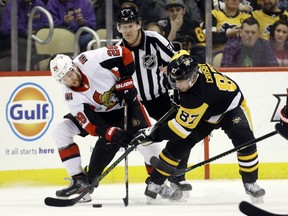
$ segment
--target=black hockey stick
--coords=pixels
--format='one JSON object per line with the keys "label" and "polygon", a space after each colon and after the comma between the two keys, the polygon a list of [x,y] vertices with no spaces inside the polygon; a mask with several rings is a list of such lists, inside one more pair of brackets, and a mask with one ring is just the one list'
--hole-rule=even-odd
{"label": "black hockey stick", "polygon": [[151,158],[150,162],[152,166],[156,168],[164,171],[174,176],[179,176],[184,174],[201,166],[209,163],[216,160],[228,155],[239,150],[246,148],[256,143],[257,142],[261,141],[274,135],[278,133],[277,132],[276,130],[274,131],[269,133],[258,138],[254,139],[250,141],[240,145],[234,148],[222,153],[211,158],[186,168],[178,169],[177,168],[177,167],[172,166],[165,162],[161,160],[154,156]]}
{"label": "black hockey stick", "polygon": [[[44,201],[44,203],[48,206],[61,207],[65,207],[72,206],[79,202],[87,193],[97,185],[98,185],[101,180],[108,174],[130,153],[136,148],[137,144],[137,142],[135,142],[131,141],[131,145],[133,142],[133,145],[128,148],[116,161],[112,164],[97,178],[92,182],[90,186],[83,190],[82,193],[77,196],[73,198],[67,199],[62,199],[50,197],[46,197]],[[154,124],[154,128],[156,128],[156,129],[162,124],[177,110],[177,106],[175,104],[171,109]]]}
{"label": "black hockey stick", "polygon": [[248,216],[288,216],[288,214],[281,214],[271,213],[262,209],[261,209],[257,207],[252,204],[245,201],[241,201],[239,205],[239,208],[241,212]]}
{"label": "black hockey stick", "polygon": [[[125,160],[125,183],[126,195],[123,199],[123,200],[125,207],[128,206],[129,202],[129,185],[128,176],[129,178],[128,173],[128,157],[126,156],[124,160]],[[124,107],[124,131],[127,131],[128,121],[128,109],[127,102]],[[126,147],[125,150],[127,149]]]}

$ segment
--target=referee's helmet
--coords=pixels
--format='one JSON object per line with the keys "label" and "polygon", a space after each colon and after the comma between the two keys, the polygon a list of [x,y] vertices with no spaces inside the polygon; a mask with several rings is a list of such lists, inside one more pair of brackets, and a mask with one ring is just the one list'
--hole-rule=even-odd
{"label": "referee's helmet", "polygon": [[138,10],[134,7],[129,7],[125,8],[122,8],[119,12],[117,18],[117,23],[119,24],[123,23],[127,23],[135,21],[138,23],[140,22],[141,18]]}

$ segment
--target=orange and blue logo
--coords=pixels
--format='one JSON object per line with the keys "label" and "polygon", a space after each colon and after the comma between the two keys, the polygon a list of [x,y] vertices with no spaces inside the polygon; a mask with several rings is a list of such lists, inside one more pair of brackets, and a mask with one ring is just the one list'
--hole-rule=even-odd
{"label": "orange and blue logo", "polygon": [[49,127],[54,115],[54,110],[53,105],[46,91],[42,87],[37,84],[28,82],[30,83],[25,83],[17,87],[12,94],[7,104],[6,109],[6,117],[10,127],[16,136],[23,140],[28,141],[33,141],[38,139],[43,136]]}

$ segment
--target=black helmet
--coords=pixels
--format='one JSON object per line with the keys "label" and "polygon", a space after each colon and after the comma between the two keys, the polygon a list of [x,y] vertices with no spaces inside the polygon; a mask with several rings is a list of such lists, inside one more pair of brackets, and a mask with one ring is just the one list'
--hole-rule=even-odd
{"label": "black helmet", "polygon": [[134,7],[126,7],[128,8],[123,8],[118,12],[117,21],[119,23],[125,23],[135,21],[139,22],[141,18],[138,10]]}
{"label": "black helmet", "polygon": [[[192,78],[196,78],[198,69],[198,63],[193,60],[188,51],[184,50],[180,50],[179,52],[175,53],[167,67],[167,72],[168,80],[171,86],[175,89],[177,89],[176,84],[176,80],[186,80]],[[194,75],[193,77],[191,76]]]}

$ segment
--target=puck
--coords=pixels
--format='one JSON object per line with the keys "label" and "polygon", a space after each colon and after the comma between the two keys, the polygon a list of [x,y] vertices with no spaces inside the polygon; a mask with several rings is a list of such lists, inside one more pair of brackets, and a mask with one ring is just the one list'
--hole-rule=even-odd
{"label": "puck", "polygon": [[101,208],[102,206],[102,204],[93,204],[93,208]]}

